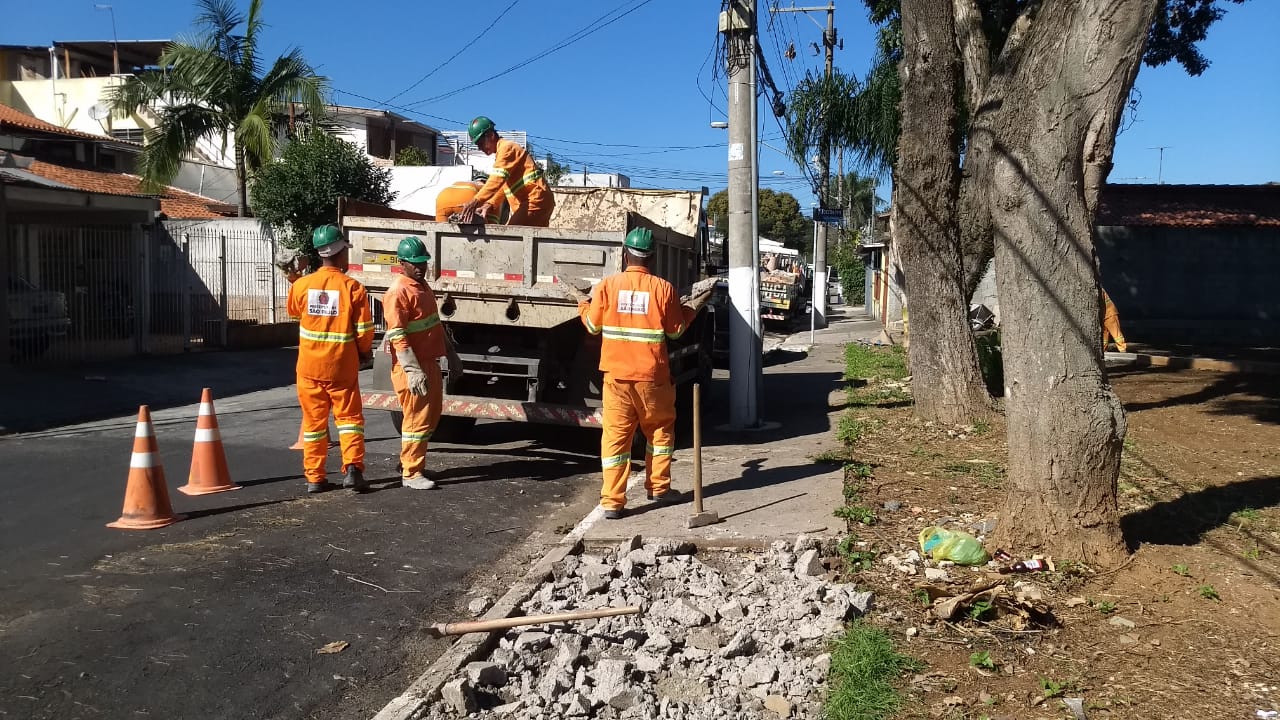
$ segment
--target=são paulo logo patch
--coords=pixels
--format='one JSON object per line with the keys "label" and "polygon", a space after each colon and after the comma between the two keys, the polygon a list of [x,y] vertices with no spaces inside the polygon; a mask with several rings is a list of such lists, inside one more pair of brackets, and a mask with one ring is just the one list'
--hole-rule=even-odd
{"label": "s\u00e3o paulo logo patch", "polygon": [[308,314],[312,316],[320,316],[335,317],[339,315],[339,293],[321,289],[310,289],[308,293]]}

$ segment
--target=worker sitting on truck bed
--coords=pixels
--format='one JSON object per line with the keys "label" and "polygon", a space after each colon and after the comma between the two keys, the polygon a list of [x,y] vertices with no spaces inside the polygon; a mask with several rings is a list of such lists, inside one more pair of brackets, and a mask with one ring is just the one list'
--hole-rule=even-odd
{"label": "worker sitting on truck bed", "polygon": [[605,519],[620,519],[625,506],[632,442],[638,424],[647,440],[645,485],[649,500],[667,503],[681,502],[685,496],[671,487],[671,456],[674,450],[675,390],[670,372],[666,340],[680,337],[712,294],[710,289],[682,306],[671,283],[651,273],[650,266],[654,243],[651,231],[638,227],[627,234],[624,241],[624,272],[612,275],[599,283],[589,298],[566,282],[566,292],[579,302],[579,313],[589,333],[602,336],[600,369],[604,374],[601,452],[603,475],[601,502]]}
{"label": "worker sitting on truck bed", "polygon": [[297,366],[297,392],[302,410],[304,439],[303,461],[308,493],[321,492],[329,488],[325,469],[328,446],[328,418],[332,410],[338,429],[346,488],[359,491],[365,488],[363,473],[365,454],[364,424],[358,378],[360,365],[372,357],[373,325],[367,292],[363,285],[345,274],[348,266],[349,246],[338,227],[327,225],[314,229],[311,243],[321,259],[322,267],[313,273],[297,278],[289,288],[288,313],[299,320],[299,346]]}
{"label": "worker sitting on truck bed", "polygon": [[440,419],[443,401],[442,376],[438,359],[446,355],[449,359],[450,379],[456,382],[462,371],[462,365],[441,323],[434,294],[425,280],[432,258],[420,238],[409,236],[400,241],[397,251],[401,272],[393,280],[382,301],[386,326],[385,342],[392,359],[391,380],[403,412],[400,459],[403,486],[413,489],[435,489],[436,483],[425,475],[425,459],[430,438]]}
{"label": "worker sitting on truck bed", "polygon": [[[448,222],[453,215],[462,216],[464,208],[478,193],[482,186],[477,183],[468,181],[460,181],[452,184],[444,189],[437,195],[434,216],[438,222]],[[497,224],[501,222],[501,216],[506,204],[499,200],[497,206],[484,216],[486,222]]]}
{"label": "worker sitting on truck bed", "polygon": [[554,198],[541,170],[535,163],[527,149],[514,142],[499,137],[493,121],[484,116],[479,116],[470,123],[468,131],[470,138],[483,153],[495,156],[494,166],[487,181],[476,196],[463,207],[464,222],[470,222],[473,213],[483,217],[490,215],[500,192],[504,193],[512,212],[506,224],[540,227],[548,227],[554,208]]}

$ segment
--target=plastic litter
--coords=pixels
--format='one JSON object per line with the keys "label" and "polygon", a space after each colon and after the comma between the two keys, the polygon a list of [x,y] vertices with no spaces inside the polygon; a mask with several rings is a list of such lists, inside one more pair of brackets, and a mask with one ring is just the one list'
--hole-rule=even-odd
{"label": "plastic litter", "polygon": [[920,532],[919,539],[922,552],[937,560],[950,560],[959,565],[978,565],[987,562],[988,556],[980,541],[975,537],[962,531],[955,531],[937,527],[926,527]]}

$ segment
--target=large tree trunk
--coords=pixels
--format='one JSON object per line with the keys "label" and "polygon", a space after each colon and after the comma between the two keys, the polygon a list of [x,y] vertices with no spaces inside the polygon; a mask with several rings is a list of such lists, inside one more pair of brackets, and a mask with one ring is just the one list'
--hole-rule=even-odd
{"label": "large tree trunk", "polygon": [[1020,57],[1007,68],[1007,78],[993,78],[992,92],[1001,92],[997,106],[974,131],[991,135],[991,218],[995,241],[996,274],[1002,309],[1002,336],[1007,396],[1010,486],[994,542],[1024,552],[1039,550],[1099,565],[1115,564],[1127,554],[1119,526],[1116,488],[1125,423],[1123,407],[1107,382],[1101,347],[1101,311],[1093,223],[1099,169],[1109,165],[1116,124],[1135,77],[1157,0],[1050,0],[1041,4]]}
{"label": "large tree trunk", "polygon": [[916,414],[924,419],[960,425],[988,415],[993,407],[981,375],[969,321],[956,214],[959,160],[956,101],[960,78],[959,56],[954,39],[954,11],[950,4],[927,0],[902,0],[904,58],[900,66],[902,92],[901,109],[902,124],[898,150],[895,212],[896,230],[894,241],[901,253],[910,317],[909,360]]}
{"label": "large tree trunk", "polygon": [[235,151],[236,177],[238,196],[238,217],[248,217],[247,186],[247,172],[245,154],[243,149],[237,144]]}

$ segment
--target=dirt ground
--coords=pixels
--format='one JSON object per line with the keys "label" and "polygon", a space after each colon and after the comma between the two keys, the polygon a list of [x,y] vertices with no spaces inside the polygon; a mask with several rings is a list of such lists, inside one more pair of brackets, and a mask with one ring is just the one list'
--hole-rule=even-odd
{"label": "dirt ground", "polygon": [[[904,718],[1073,718],[1062,698],[1081,698],[1087,718],[1255,718],[1257,710],[1280,710],[1280,400],[1280,378],[1193,371],[1114,371],[1110,377],[1128,412],[1129,427],[1119,488],[1125,535],[1135,552],[1126,566],[1102,572],[1065,562],[1053,572],[1012,575],[948,567],[951,582],[927,582],[919,573],[908,575],[896,560],[917,547],[918,531],[948,518],[950,527],[970,526],[995,517],[1004,482],[1004,427],[998,424],[953,430],[916,421],[901,403],[849,410],[867,428],[855,445],[848,475],[860,497],[850,501],[875,510],[874,524],[849,523],[859,542],[845,548],[872,562],[855,577],[877,593],[879,610],[873,621],[887,625],[904,650],[926,666],[905,682]],[[966,613],[947,623],[932,616],[920,588],[929,584],[946,595],[1000,581],[1033,583],[1043,594],[1042,607],[1052,612],[1049,623],[1022,622],[999,608],[974,620]],[[1018,548],[1003,548],[1019,558]]]}

